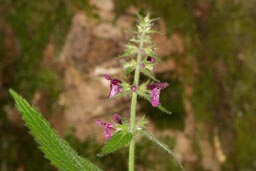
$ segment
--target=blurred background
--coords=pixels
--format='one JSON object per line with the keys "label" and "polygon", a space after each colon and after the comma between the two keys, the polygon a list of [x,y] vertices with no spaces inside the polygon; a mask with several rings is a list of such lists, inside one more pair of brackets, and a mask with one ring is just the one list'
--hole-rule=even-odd
{"label": "blurred background", "polygon": [[[145,113],[149,122],[148,127],[159,139],[168,144],[182,161],[186,169],[190,171],[256,171],[256,165],[256,66],[256,53],[255,49],[256,39],[256,1],[252,0],[147,0],[46,0],[42,1],[12,0],[0,0],[0,171],[55,171],[39,150],[13,105],[13,101],[7,91],[11,87],[37,107],[67,141],[83,156],[87,157],[103,169],[108,171],[127,170],[127,148],[103,158],[96,156],[104,142],[104,129],[95,124],[94,118],[110,121],[112,113],[119,113],[124,118],[129,119],[129,99],[123,98],[111,101],[105,101],[109,88],[109,83],[102,78],[102,74],[107,73],[118,78],[125,78],[122,74],[119,61],[113,58],[123,52],[124,46],[131,36],[131,30],[135,28],[136,20],[135,12],[143,14],[150,12],[151,16],[162,18],[153,26],[166,34],[153,36],[158,48],[158,55],[162,56],[163,62],[157,65],[155,71],[158,78],[163,81],[169,82],[170,86],[163,91],[161,99],[163,105],[173,113],[171,117],[155,109],[141,98],[139,102],[138,114],[142,117]],[[166,171],[179,170],[175,161],[163,151],[147,140],[143,139],[137,143],[136,156],[137,171]]]}

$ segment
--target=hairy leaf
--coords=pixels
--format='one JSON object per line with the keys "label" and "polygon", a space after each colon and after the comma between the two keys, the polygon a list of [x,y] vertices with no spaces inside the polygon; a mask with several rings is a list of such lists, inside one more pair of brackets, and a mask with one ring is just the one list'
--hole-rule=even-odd
{"label": "hairy leaf", "polygon": [[141,68],[141,72],[145,75],[149,77],[151,79],[155,81],[159,82],[159,80],[155,78],[155,77],[151,71],[147,69],[143,68],[142,70]]}
{"label": "hairy leaf", "polygon": [[130,57],[136,53],[135,51],[127,51],[121,55],[117,57],[119,59],[127,57]]}
{"label": "hairy leaf", "polygon": [[138,18],[140,23],[144,21],[144,17],[138,13],[136,13],[137,18]]}
{"label": "hairy leaf", "polygon": [[150,30],[148,31],[146,32],[148,33],[152,33],[161,34],[165,34],[156,30]]}
{"label": "hairy leaf", "polygon": [[182,171],[185,171],[184,167],[182,166],[181,162],[172,150],[166,145],[160,141],[153,135],[150,133],[143,130],[138,131],[145,137],[155,143],[160,147],[166,151],[168,153],[176,160]]}
{"label": "hairy leaf", "polygon": [[152,23],[158,20],[160,20],[160,18],[158,17],[156,18],[152,18],[150,19],[150,23]]}
{"label": "hairy leaf", "polygon": [[170,115],[173,114],[163,106],[161,104],[158,106],[158,110],[159,109],[164,112]]}
{"label": "hairy leaf", "polygon": [[125,75],[128,77],[130,73],[131,73],[136,69],[132,66],[125,69]]}
{"label": "hairy leaf", "polygon": [[113,152],[123,147],[130,142],[133,136],[132,133],[125,131],[127,132],[120,131],[115,134],[107,141],[106,142],[100,153],[97,155],[100,156],[100,157]]}
{"label": "hairy leaf", "polygon": [[118,55],[118,59],[126,57],[130,57],[138,52],[138,48],[134,45],[132,44],[128,44],[127,46],[126,44],[126,48],[125,53],[119,56]]}
{"label": "hairy leaf", "polygon": [[132,38],[128,41],[132,42],[139,43],[140,41],[141,40],[134,38]]}
{"label": "hairy leaf", "polygon": [[74,149],[72,149],[68,143],[63,139],[60,138],[56,132],[50,125],[44,117],[33,107],[24,99],[14,91],[10,89],[9,91],[13,97],[15,101],[17,107],[22,116],[23,119],[27,127],[29,128],[30,132],[35,139],[47,159],[51,161],[51,164],[58,168],[59,170],[64,171],[102,171],[98,168],[89,161],[79,156]]}

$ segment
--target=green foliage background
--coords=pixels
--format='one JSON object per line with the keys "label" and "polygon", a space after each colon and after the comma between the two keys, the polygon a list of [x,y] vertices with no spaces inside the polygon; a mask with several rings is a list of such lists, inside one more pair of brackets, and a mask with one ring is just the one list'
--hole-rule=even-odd
{"label": "green foliage background", "polygon": [[[176,0],[132,0],[126,1],[115,0],[115,15],[123,14],[125,10],[131,6],[135,6],[142,12],[150,11],[153,15],[165,20],[168,35],[177,30],[184,36],[185,48],[185,54],[173,56],[182,66],[184,58],[192,64],[196,62],[199,71],[193,80],[194,92],[191,99],[198,123],[203,122],[213,127],[217,126],[220,131],[220,136],[224,144],[224,149],[228,152],[227,160],[222,166],[223,170],[251,171],[256,170],[256,146],[255,142],[256,136],[256,100],[256,53],[255,49],[256,37],[256,14],[255,10],[256,2],[252,0],[244,1],[229,0],[225,1]],[[56,102],[61,88],[57,72],[49,69],[42,64],[42,55],[48,41],[52,36],[58,50],[63,44],[64,38],[70,25],[72,15],[78,11],[91,12],[91,8],[87,1],[74,0],[74,1],[65,0],[25,1],[1,0],[0,7],[0,19],[8,21],[13,29],[18,40],[19,54],[13,54],[3,46],[4,42],[3,30],[0,29],[0,70],[2,83],[0,101],[0,171],[15,170],[22,166],[28,171],[41,170],[55,170],[37,149],[36,144],[25,128],[15,127],[10,127],[3,108],[5,104],[12,103],[10,97],[7,93],[8,88],[11,87],[19,92],[28,99],[32,98],[37,89],[43,91],[48,100],[46,105],[47,113],[53,114],[57,109]],[[156,110],[144,108],[150,112],[150,116],[159,130],[164,130],[169,128],[181,130],[184,128],[184,105],[181,100],[184,92],[184,85],[192,82],[191,74],[192,70],[192,65],[186,65],[182,80],[170,77],[164,80],[173,84],[172,88],[165,90],[171,92],[174,88],[176,93],[172,95],[172,103],[166,108],[173,112],[173,117],[158,114]],[[93,139],[85,142],[80,142],[69,133],[66,138],[78,151],[97,163],[105,170],[111,166],[114,171],[122,166],[126,169],[126,162],[127,152],[123,151],[113,154],[108,158],[97,158],[95,154],[100,150],[99,145],[93,143]],[[163,170],[177,170],[177,166],[166,160],[167,156],[149,142],[145,141],[144,145],[138,144],[136,161],[140,165],[148,164],[147,170],[155,169],[155,165],[161,165]],[[203,17],[195,17],[195,12],[202,3],[207,3],[210,7],[206,11],[202,10]],[[174,146],[176,141],[168,137],[161,137],[170,145]],[[199,171],[203,168],[199,164],[191,167],[195,170]],[[159,155],[152,161],[149,154],[155,154],[156,150]],[[164,101],[167,98],[163,93],[163,104],[170,104]],[[165,76],[159,75],[159,79]],[[198,144],[195,143],[195,149]]]}

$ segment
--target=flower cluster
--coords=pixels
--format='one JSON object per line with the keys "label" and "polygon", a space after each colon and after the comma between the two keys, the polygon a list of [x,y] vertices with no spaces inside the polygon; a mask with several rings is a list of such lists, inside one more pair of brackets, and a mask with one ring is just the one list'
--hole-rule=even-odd
{"label": "flower cluster", "polygon": [[[154,65],[159,59],[155,51],[154,43],[151,39],[150,34],[152,33],[156,33],[157,31],[151,29],[154,19],[150,19],[148,15],[144,18],[140,18],[140,23],[137,27],[138,29],[135,33],[134,37],[130,39],[128,45],[126,45],[126,49],[124,54],[119,57],[126,59],[121,61],[125,71],[125,74],[127,77],[134,72],[134,81],[131,85],[124,80],[121,80],[114,78],[107,74],[104,74],[104,78],[108,80],[110,84],[109,98],[118,97],[128,94],[132,95],[134,93],[145,98],[150,101],[153,107],[160,107],[160,96],[161,90],[165,89],[168,85],[168,83],[158,81],[154,76]],[[102,122],[99,119],[95,122],[99,125],[103,125],[105,129],[105,136],[108,141],[111,135],[111,130],[115,130],[114,124],[110,123]],[[149,81],[140,85],[139,82],[140,73],[148,77],[155,82]],[[121,120],[119,115],[115,115],[114,121],[117,123],[122,124]],[[135,55],[138,58],[134,59]],[[118,119],[121,122],[117,122]],[[160,108],[163,109],[163,107]]]}
{"label": "flower cluster", "polygon": [[[170,84],[163,82],[165,83],[158,82],[157,83],[149,84],[147,86],[147,90],[151,91],[150,92],[151,99],[151,103],[153,107],[158,107],[160,104],[159,99],[160,101],[160,91],[168,86]],[[109,96],[107,97],[111,98],[115,96],[120,93],[122,93],[123,89],[122,84],[121,86],[122,81],[118,79],[113,79],[107,74],[105,74],[104,77],[108,80],[110,81],[110,89]],[[133,85],[132,87],[131,85],[131,92],[135,92],[137,89],[137,87]],[[154,58],[149,59],[151,60],[154,61]]]}

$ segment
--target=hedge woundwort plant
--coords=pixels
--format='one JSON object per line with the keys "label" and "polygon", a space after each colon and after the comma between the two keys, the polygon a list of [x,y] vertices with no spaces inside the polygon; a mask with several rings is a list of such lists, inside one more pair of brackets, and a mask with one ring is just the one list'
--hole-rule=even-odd
{"label": "hedge woundwort plant", "polygon": [[[152,29],[153,21],[158,19],[150,19],[148,14],[145,18],[138,15],[139,23],[137,26],[137,31],[134,32],[135,36],[130,39],[124,54],[118,57],[123,59],[123,65],[126,76],[133,75],[133,80],[132,85],[125,81],[113,78],[107,74],[104,75],[105,79],[109,80],[110,84],[110,89],[109,98],[115,98],[125,96],[131,97],[130,117],[130,121],[128,122],[121,118],[118,114],[114,114],[112,118],[115,123],[108,123],[97,119],[96,124],[104,127],[106,142],[98,156],[104,156],[117,150],[129,144],[129,171],[134,171],[135,169],[134,165],[136,137],[143,136],[155,143],[174,157],[182,170],[184,170],[180,162],[170,149],[170,148],[158,140],[150,133],[146,129],[146,122],[144,118],[136,119],[136,108],[138,96],[139,96],[149,101],[153,107],[156,107],[168,114],[172,114],[162,106],[160,102],[160,94],[162,90],[168,86],[168,83],[161,82],[154,77],[153,71],[155,62],[160,60],[155,51],[155,45],[150,36],[151,33],[159,33]],[[62,171],[101,171],[99,168],[86,159],[81,157],[71,148],[67,142],[59,137],[56,132],[37,110],[31,106],[28,102],[12,90],[9,91],[15,100],[17,108],[21,112],[22,117],[30,131],[39,145],[45,156],[55,166]],[[148,81],[140,84],[140,73],[148,77]]]}

